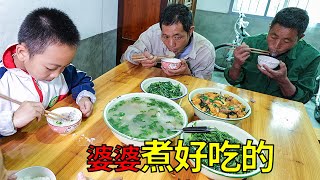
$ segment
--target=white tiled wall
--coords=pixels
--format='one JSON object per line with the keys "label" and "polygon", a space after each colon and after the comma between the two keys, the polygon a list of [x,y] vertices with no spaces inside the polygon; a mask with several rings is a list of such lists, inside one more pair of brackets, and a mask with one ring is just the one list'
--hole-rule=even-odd
{"label": "white tiled wall", "polygon": [[74,22],[80,31],[81,39],[84,39],[95,35],[100,33],[109,31],[117,28],[117,20],[118,0],[26,0],[0,0],[0,53],[2,53],[7,46],[17,41],[17,35],[20,25],[27,14],[31,11],[37,8],[42,7],[53,7],[61,10],[67,13]]}

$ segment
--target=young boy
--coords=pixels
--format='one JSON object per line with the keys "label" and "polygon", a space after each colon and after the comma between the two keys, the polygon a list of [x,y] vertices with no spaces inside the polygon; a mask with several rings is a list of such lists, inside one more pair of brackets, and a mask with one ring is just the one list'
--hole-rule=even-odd
{"label": "young boy", "polygon": [[91,114],[95,100],[95,92],[93,88],[94,84],[88,76],[83,72],[77,70],[74,66],[70,64],[75,55],[80,39],[78,30],[69,17],[64,13],[56,9],[43,8],[39,8],[27,15],[20,28],[18,35],[18,43],[8,47],[5,51],[3,55],[2,61],[0,61],[0,93],[22,102],[21,106],[0,98],[0,135],[7,136],[14,134],[17,128],[23,127],[37,117],[39,121],[46,108],[51,107],[58,101],[64,99],[70,92],[83,113],[83,116],[87,117]]}

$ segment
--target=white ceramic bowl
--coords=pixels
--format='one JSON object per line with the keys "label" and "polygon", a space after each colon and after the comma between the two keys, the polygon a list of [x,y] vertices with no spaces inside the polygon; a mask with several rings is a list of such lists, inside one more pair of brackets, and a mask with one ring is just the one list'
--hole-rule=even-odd
{"label": "white ceramic bowl", "polygon": [[17,179],[32,179],[37,178],[41,179],[40,177],[44,177],[42,179],[55,180],[56,180],[56,177],[53,172],[49,169],[45,167],[39,166],[33,166],[21,170],[14,174],[17,176]]}
{"label": "white ceramic bowl", "polygon": [[182,92],[182,95],[178,97],[172,98],[170,98],[168,99],[177,100],[187,95],[188,91],[186,86],[182,83],[176,80],[170,78],[158,77],[152,77],[154,78],[149,78],[144,80],[140,85],[141,89],[146,93],[147,93],[147,89],[152,83],[159,82],[171,82],[174,86],[179,85],[180,87],[180,92]]}
{"label": "white ceramic bowl", "polygon": [[[242,120],[250,116],[251,114],[251,108],[249,104],[242,98],[237,95],[230,92],[222,89],[212,88],[199,88],[190,92],[188,98],[189,102],[190,102],[194,109],[195,114],[201,119],[203,120],[205,119],[209,120],[210,119],[214,120],[218,120],[233,124],[237,124]],[[235,98],[246,107],[245,112],[247,112],[245,116],[240,118],[223,118],[216,116],[210,114],[202,111],[195,106],[192,101],[192,99],[195,95],[200,94],[206,93],[207,92],[213,92],[224,95],[225,94],[229,95]]]}
{"label": "white ceramic bowl", "polygon": [[161,60],[161,62],[162,66],[166,69],[173,69],[171,70],[179,69],[181,65],[181,60],[176,58],[165,58]]}
{"label": "white ceramic bowl", "polygon": [[265,65],[272,69],[276,68],[279,64],[281,62],[277,59],[269,56],[261,55],[259,55],[258,58],[258,63],[262,69],[266,69],[261,65]]}
{"label": "white ceramic bowl", "polygon": [[73,132],[81,123],[82,117],[82,113],[79,109],[72,107],[62,107],[52,110],[52,112],[62,115],[67,116],[69,116],[72,121],[67,121],[69,122],[63,121],[55,120],[47,117],[47,120],[48,124],[53,131],[58,133],[61,134],[68,134]]}
{"label": "white ceramic bowl", "polygon": [[[197,120],[199,121],[194,121],[190,123],[187,125],[188,127],[193,126],[207,126],[211,128],[217,127],[216,128],[221,131],[226,132],[233,137],[239,140],[242,144],[246,144],[246,140],[249,139],[253,140],[253,144],[257,146],[258,142],[255,138],[245,131],[238,127],[231,124],[219,121],[211,120]],[[240,179],[244,179],[255,175],[259,173],[260,173],[260,167],[264,167],[261,161],[257,155],[257,169],[254,170],[248,173],[240,174],[225,173],[225,172],[214,170],[202,164],[201,171],[203,174],[211,179],[219,180]],[[184,140],[185,143],[188,138],[189,138],[191,134],[189,133],[182,133],[180,137]],[[193,166],[196,164],[194,162],[191,158],[190,160]]]}
{"label": "white ceramic bowl", "polygon": [[[182,127],[186,126],[188,122],[188,118],[187,115],[183,109],[175,102],[174,101],[162,96],[154,94],[146,93],[129,93],[131,94],[126,94],[118,97],[110,101],[106,106],[104,110],[104,120],[107,125],[111,130],[112,132],[122,143],[127,144],[132,144],[136,146],[140,146],[144,145],[144,141],[147,140],[151,140],[149,139],[141,139],[129,136],[119,131],[112,126],[107,117],[107,113],[108,113],[110,109],[114,107],[114,105],[123,100],[126,100],[131,99],[135,97],[144,98],[153,98],[153,99],[167,103],[174,107],[181,115],[182,117],[183,123]],[[171,139],[181,134],[181,131],[170,136],[163,138],[156,138],[159,139],[164,140]]]}

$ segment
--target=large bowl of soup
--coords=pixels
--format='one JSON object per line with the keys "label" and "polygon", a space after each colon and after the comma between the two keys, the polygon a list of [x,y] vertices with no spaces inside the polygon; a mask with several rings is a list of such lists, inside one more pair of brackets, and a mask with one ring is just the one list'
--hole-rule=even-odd
{"label": "large bowl of soup", "polygon": [[[252,145],[258,146],[258,141],[251,135],[247,132],[240,128],[234,125],[227,123],[219,121],[205,120],[199,120],[191,122],[186,126],[190,127],[205,126],[211,129],[211,132],[207,133],[182,133],[180,137],[183,141],[184,145],[189,147],[189,153],[195,154],[194,153],[200,147],[191,143],[198,142],[205,142],[206,145],[202,151],[202,153],[207,155],[208,158],[201,159],[201,172],[206,176],[211,179],[220,180],[226,180],[245,179],[260,173],[260,167],[265,167],[256,153],[256,165],[254,169],[243,171],[243,146],[247,144],[247,140],[252,140]],[[239,144],[241,148],[232,148],[225,146],[227,150],[224,150],[225,155],[221,151],[219,154],[219,159],[218,163],[215,162],[211,164],[209,156],[214,154],[217,155],[213,147],[209,149],[209,144],[214,143],[219,144],[219,148],[223,147],[223,143],[228,140],[230,144]],[[228,156],[225,156],[228,152],[236,152],[237,156],[233,157],[227,164],[227,168],[232,168],[236,167],[236,164],[240,164],[242,168],[235,172],[227,172],[222,170],[226,170],[222,162],[227,160]],[[253,163],[252,159],[248,158],[246,164],[251,164]],[[195,159],[190,159],[191,164],[195,166]],[[215,157],[210,159],[217,159]]]}
{"label": "large bowl of soup", "polygon": [[123,144],[132,144],[136,146],[140,146],[144,145],[144,141],[153,139],[166,140],[171,139],[179,135],[181,132],[173,131],[173,129],[181,129],[186,126],[188,122],[188,118],[184,110],[176,103],[174,101],[159,95],[147,93],[130,93],[118,97],[110,101],[106,106],[104,110],[104,120],[107,125],[112,131],[112,132]]}
{"label": "large bowl of soup", "polygon": [[194,109],[195,114],[202,120],[206,119],[218,120],[233,124],[238,124],[242,120],[250,116],[251,114],[251,108],[247,101],[235,94],[225,90],[216,88],[199,88],[194,90],[189,93],[188,99]]}

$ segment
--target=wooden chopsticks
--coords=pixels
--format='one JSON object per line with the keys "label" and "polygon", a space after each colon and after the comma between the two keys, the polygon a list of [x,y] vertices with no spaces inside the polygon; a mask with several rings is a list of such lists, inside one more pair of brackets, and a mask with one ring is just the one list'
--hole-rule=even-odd
{"label": "wooden chopsticks", "polygon": [[270,55],[269,51],[268,53],[264,52],[261,52],[262,50],[261,51],[253,50],[255,48],[251,48],[251,51],[250,52],[252,53],[264,55]]}
{"label": "wooden chopsticks", "polygon": [[[134,54],[133,54],[131,58],[132,60],[138,62],[144,60],[146,60],[146,57],[144,55]],[[161,61],[161,59],[166,58],[172,58],[175,56],[156,56],[156,61]]]}
{"label": "wooden chopsticks", "polygon": [[[270,55],[270,52],[265,50],[258,49],[254,48],[248,48],[252,51],[249,51],[252,53],[266,55]],[[237,47],[237,45],[232,44],[228,44],[228,46],[235,47]]]}
{"label": "wooden chopsticks", "polygon": [[[55,120],[65,119],[69,119],[59,114],[46,110],[45,109],[45,114],[44,114],[45,116]],[[7,100],[16,104],[20,105],[23,103],[21,102],[16,100],[4,95],[0,93],[0,98]],[[54,117],[55,116],[57,117]]]}

